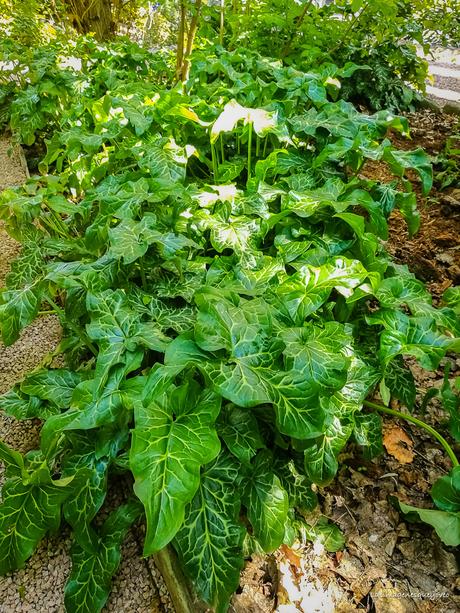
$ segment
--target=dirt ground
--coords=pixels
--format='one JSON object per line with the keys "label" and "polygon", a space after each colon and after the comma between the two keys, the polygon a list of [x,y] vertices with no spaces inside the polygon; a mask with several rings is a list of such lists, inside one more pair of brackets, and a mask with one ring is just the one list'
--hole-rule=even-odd
{"label": "dirt ground", "polygon": [[[403,464],[388,453],[370,462],[363,461],[354,447],[348,447],[340,459],[341,469],[332,485],[319,491],[320,511],[342,528],[346,541],[345,550],[330,555],[318,544],[298,544],[292,549],[283,546],[275,555],[249,559],[230,609],[233,613],[262,613],[275,610],[281,613],[345,613],[356,611],[375,613],[453,613],[460,610],[460,582],[454,549],[443,546],[429,526],[405,523],[388,498],[394,494],[407,503],[422,506],[430,506],[429,490],[434,480],[450,468],[445,456],[431,437],[404,422],[387,419],[386,429],[397,428],[401,437],[407,436],[415,458],[408,464]],[[441,191],[435,187],[428,199],[419,198],[422,223],[420,232],[410,240],[400,217],[394,215],[391,220],[391,237],[387,247],[397,261],[407,264],[429,287],[436,302],[446,288],[459,282],[460,186]],[[69,571],[69,538],[61,537],[46,539],[24,569],[0,579],[0,613],[31,612],[59,613],[63,611],[62,589]],[[130,612],[173,611],[171,603],[155,567],[141,560],[142,528],[131,532],[124,546],[122,565],[116,577],[113,592],[105,609],[107,613]],[[27,329],[13,349],[0,347],[0,391],[4,391],[42,360],[60,342],[59,322],[48,316]],[[411,149],[422,145],[433,157],[439,154],[458,119],[424,110],[410,115],[412,141],[395,138],[401,148]],[[38,423],[15,425],[12,420],[1,418],[0,435],[23,452],[37,441]],[[412,360],[411,366],[420,391],[418,402],[429,387],[441,385],[443,366],[435,373],[423,373]],[[0,184],[10,177],[21,182],[17,164],[6,156],[7,143],[0,140]],[[0,230],[0,277],[6,273],[10,259],[17,253],[17,245]],[[390,177],[385,167],[369,162],[365,175],[383,180]],[[434,425],[443,420],[442,408],[433,400],[425,419]],[[453,373],[459,368],[460,361],[449,356]]]}

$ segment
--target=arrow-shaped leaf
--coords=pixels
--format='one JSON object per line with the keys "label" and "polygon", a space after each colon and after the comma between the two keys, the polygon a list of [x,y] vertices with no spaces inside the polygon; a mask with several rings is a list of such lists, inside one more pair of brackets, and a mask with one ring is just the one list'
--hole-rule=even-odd
{"label": "arrow-shaped leaf", "polygon": [[161,380],[151,389],[145,404],[135,406],[135,427],[133,431],[130,458],[131,469],[135,478],[134,490],[144,504],[147,520],[147,531],[144,548],[145,556],[162,548],[172,539],[183,522],[185,506],[193,497],[198,488],[200,466],[214,459],[218,454],[220,445],[214,426],[220,407],[220,397],[208,390],[201,391],[197,382],[191,381],[177,387],[167,380]]}

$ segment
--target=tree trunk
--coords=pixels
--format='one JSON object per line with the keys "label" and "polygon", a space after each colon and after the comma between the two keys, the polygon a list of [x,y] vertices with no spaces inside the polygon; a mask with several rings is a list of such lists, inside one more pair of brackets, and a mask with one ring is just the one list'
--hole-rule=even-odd
{"label": "tree trunk", "polygon": [[184,57],[186,16],[186,11],[185,0],[181,0],[180,5],[180,18],[178,36],[177,50],[176,55],[176,79],[178,82],[181,78],[183,61],[184,61]]}
{"label": "tree trunk", "polygon": [[65,0],[65,5],[68,13],[73,25],[78,32],[82,34],[86,34],[93,32],[95,36],[98,40],[106,40],[112,37],[114,33],[114,24],[112,18],[112,5],[111,0]]}
{"label": "tree trunk", "polygon": [[202,4],[202,0],[196,0],[194,7],[194,13],[192,17],[187,35],[187,43],[183,58],[181,79],[183,82],[187,81],[189,74],[190,67],[190,63],[189,58],[192,52],[195,39],[198,27],[201,12]]}

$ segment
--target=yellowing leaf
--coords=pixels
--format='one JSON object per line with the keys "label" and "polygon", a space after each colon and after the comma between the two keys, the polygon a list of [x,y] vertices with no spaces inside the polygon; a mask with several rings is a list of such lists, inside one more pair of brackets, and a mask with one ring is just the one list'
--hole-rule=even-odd
{"label": "yellowing leaf", "polygon": [[403,430],[397,426],[390,426],[385,428],[383,439],[383,444],[387,452],[399,461],[400,463],[405,464],[412,463],[414,458],[414,454],[412,450],[413,442]]}

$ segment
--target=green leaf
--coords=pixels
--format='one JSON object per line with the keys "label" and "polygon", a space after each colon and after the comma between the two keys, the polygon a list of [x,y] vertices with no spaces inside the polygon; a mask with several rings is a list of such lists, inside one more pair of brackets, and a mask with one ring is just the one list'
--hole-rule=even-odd
{"label": "green leaf", "polygon": [[363,448],[364,455],[367,459],[371,459],[380,455],[383,453],[382,428],[382,417],[374,412],[373,414],[357,414],[354,418],[354,427],[353,434],[357,444]]}
{"label": "green leaf", "polygon": [[72,527],[74,534],[80,545],[86,548],[91,547],[92,537],[90,523],[94,518],[105,500],[109,462],[109,457],[98,457],[92,449],[76,451],[67,456],[63,462],[62,471],[63,477],[75,475],[75,485],[77,486],[75,495],[66,500],[63,506],[64,517]]}
{"label": "green leaf", "polygon": [[25,395],[19,391],[11,390],[0,397],[0,409],[7,414],[12,416],[19,420],[38,418],[43,420],[60,411],[57,406],[45,403],[39,398]]}
{"label": "green leaf", "polygon": [[47,468],[43,464],[32,473],[23,478],[18,475],[7,480],[2,489],[2,502],[0,506],[0,547],[2,554],[0,561],[0,574],[4,574],[17,568],[22,568],[26,560],[31,556],[39,542],[48,531],[56,531],[60,524],[61,510],[61,505],[71,492],[68,479],[53,481]]}
{"label": "green leaf", "polygon": [[449,414],[449,432],[456,441],[460,441],[460,382],[460,378],[457,377],[452,385],[450,378],[450,365],[448,362],[444,369],[444,376],[442,385],[440,389],[436,388],[429,389],[426,393],[422,403],[422,409],[425,410],[428,403],[435,396],[440,395],[443,409]]}
{"label": "green leaf", "polygon": [[402,177],[406,169],[414,169],[418,174],[422,182],[422,191],[423,195],[427,195],[432,187],[433,178],[433,174],[431,162],[429,155],[421,148],[411,151],[403,151],[392,148],[387,148],[383,158],[389,165],[393,172],[397,175]]}
{"label": "green leaf", "polygon": [[380,302],[382,307],[389,308],[399,307],[405,305],[412,309],[420,303],[424,303],[431,304],[431,295],[420,281],[406,277],[391,277],[382,280],[376,292],[375,296]]}
{"label": "green leaf", "polygon": [[299,217],[306,218],[310,217],[322,209],[329,207],[334,211],[339,212],[346,210],[352,202],[348,200],[342,201],[337,201],[345,187],[342,181],[334,179],[326,182],[323,186],[318,188],[300,192],[292,190],[282,199],[282,210],[294,211]]}
{"label": "green leaf", "polygon": [[403,513],[408,515],[408,519],[417,519],[430,525],[434,528],[438,536],[445,545],[455,547],[460,545],[460,513],[454,513],[443,511],[427,509],[423,509],[404,504],[400,501],[397,501],[399,508]]}
{"label": "green leaf", "polygon": [[23,241],[21,251],[19,255],[11,264],[11,270],[6,277],[6,288],[19,290],[29,285],[33,285],[37,278],[42,276],[43,271],[44,261],[40,234],[35,229],[27,231]]}
{"label": "green leaf", "polygon": [[288,280],[281,284],[276,291],[278,298],[296,325],[302,325],[307,317],[319,309],[327,300],[333,289],[335,289],[344,296],[348,298],[352,295],[354,289],[364,281],[367,276],[367,272],[359,260],[350,260],[346,258],[334,258],[328,263],[318,268],[308,266],[302,267],[300,271],[290,276]]}
{"label": "green leaf", "polygon": [[75,430],[89,430],[104,425],[113,423],[130,417],[129,409],[129,391],[120,390],[120,384],[125,372],[122,366],[112,372],[105,386],[101,388],[99,379],[85,381],[78,385],[74,392],[70,409],[60,414],[49,417],[41,429],[41,448],[45,453],[52,448],[55,441],[60,437],[63,432],[69,432]]}
{"label": "green leaf", "polygon": [[337,457],[339,453],[343,448],[351,434],[353,427],[353,422],[349,419],[341,419],[337,416],[329,415],[325,427],[323,427],[323,433],[320,437],[304,443],[304,451],[305,473],[312,482],[322,486],[329,484],[335,476],[338,468],[338,462]]}
{"label": "green leaf", "polygon": [[398,355],[413,355],[420,362],[421,366],[429,370],[437,369],[440,361],[450,347],[454,347],[454,340],[438,332],[431,318],[423,317],[411,317],[401,312],[395,311],[387,311],[377,316],[376,320],[382,323],[385,328],[380,337],[380,356],[382,361],[387,364]]}
{"label": "green leaf", "polygon": [[271,396],[275,411],[277,427],[284,434],[300,438],[307,438],[318,435],[322,431],[325,414],[318,402],[318,391],[311,381],[308,381],[303,373],[295,371],[270,373],[269,379]]}
{"label": "green leaf", "polygon": [[222,221],[218,219],[211,219],[208,224],[211,230],[210,237],[211,245],[220,253],[226,249],[231,248],[238,254],[242,255],[251,250],[254,238],[260,231],[260,224],[255,220],[242,219],[231,219],[227,221]]}
{"label": "green leaf", "polygon": [[249,486],[246,493],[248,518],[253,528],[255,537],[266,552],[274,551],[283,541],[287,519],[289,504],[287,492],[283,488],[279,479],[272,470],[270,454],[266,452],[260,452],[254,462]]}
{"label": "green leaf", "polygon": [[229,405],[222,411],[218,427],[219,436],[223,439],[229,450],[241,463],[249,466],[252,458],[256,455],[257,451],[265,447],[265,444],[261,436],[256,418],[251,412],[233,405]]}
{"label": "green leaf", "polygon": [[135,355],[136,343],[132,341],[137,329],[137,318],[135,313],[129,309],[124,292],[120,290],[108,290],[98,294],[88,293],[86,297],[86,306],[91,315],[91,323],[87,325],[88,336],[93,340],[97,340],[99,347],[99,353],[97,357],[96,375],[99,380],[99,389],[103,386],[107,380],[111,368],[115,366],[126,362]]}
{"label": "green leaf", "polygon": [[420,213],[417,209],[417,201],[415,193],[410,192],[406,193],[398,192],[396,196],[395,205],[400,211],[407,224],[410,237],[414,236],[419,230],[421,221]]}
{"label": "green leaf", "polygon": [[0,439],[0,461],[5,465],[7,469],[11,467],[19,469],[19,473],[24,467],[24,460],[22,455],[18,452],[11,448],[7,445]]}
{"label": "green leaf", "polygon": [[3,292],[0,297],[2,303],[0,306],[0,327],[3,343],[8,346],[14,343],[19,337],[21,330],[27,326],[35,319],[38,314],[41,297],[41,287],[38,282],[33,285],[27,285],[23,288],[15,290],[8,290]]}
{"label": "green leaf", "polygon": [[83,376],[79,373],[65,369],[50,369],[36,372],[28,376],[20,385],[21,392],[50,402],[60,408],[69,408],[74,389],[82,382]]}
{"label": "green leaf", "polygon": [[218,170],[218,176],[219,182],[223,183],[227,183],[236,179],[240,175],[243,170],[245,166],[245,162],[242,160],[230,160],[232,161],[227,161],[219,165]]}
{"label": "green leaf", "polygon": [[139,223],[131,219],[125,219],[117,226],[109,230],[109,238],[111,245],[110,253],[116,257],[123,260],[125,264],[131,264],[146,253],[148,248],[160,234],[156,229],[157,224],[155,215],[150,213],[143,216]]}
{"label": "green leaf", "polygon": [[242,548],[246,530],[239,521],[241,503],[238,489],[239,475],[238,466],[228,454],[221,453],[214,463],[205,467],[201,475],[199,487],[192,501],[186,508],[184,523],[177,534],[174,543],[186,572],[193,580],[198,593],[217,613],[225,613],[231,596],[238,586],[240,572],[244,564]]}
{"label": "green leaf", "polygon": [[66,610],[72,613],[99,613],[106,602],[111,588],[111,580],[119,565],[121,556],[120,549],[125,536],[131,526],[141,514],[141,505],[136,501],[130,501],[113,511],[103,525],[99,534],[92,530],[92,539],[91,546],[83,548],[76,539],[71,547],[72,570],[65,587],[65,602]]}
{"label": "green leaf", "polygon": [[281,336],[286,346],[284,353],[287,359],[288,367],[303,373],[307,379],[321,386],[336,389],[343,387],[347,376],[347,368],[351,358],[347,358],[345,349],[349,345],[350,339],[346,333],[343,325],[335,322],[326,322],[323,328],[310,324],[300,328],[292,328],[284,330]]}
{"label": "green leaf", "polygon": [[321,517],[315,525],[308,525],[305,527],[306,535],[311,541],[321,543],[327,551],[332,553],[343,549],[345,543],[345,539],[338,526],[328,521],[326,517]]}
{"label": "green leaf", "polygon": [[460,315],[460,286],[457,286],[448,288],[443,294],[442,300],[448,307],[452,308],[457,315]]}
{"label": "green leaf", "polygon": [[[306,378],[302,371],[294,370],[284,371],[280,358],[284,343],[273,335],[273,323],[270,307],[262,300],[241,301],[240,308],[213,294],[197,295],[199,308],[195,330],[196,347],[190,339],[178,339],[172,343],[166,359],[166,364],[196,364],[216,391],[225,398],[245,409],[269,402],[274,405],[278,427],[283,433],[300,437],[305,437],[320,433],[323,413],[318,407],[318,385]],[[226,349],[228,356],[218,360],[199,350],[215,351]]]}
{"label": "green leaf", "polygon": [[356,356],[352,356],[351,363],[348,371],[346,384],[341,389],[336,391],[331,395],[322,396],[320,399],[326,413],[340,416],[349,417],[362,408],[363,400],[367,397],[378,381],[380,377],[380,372]]}
{"label": "green leaf", "polygon": [[136,222],[130,219],[125,219],[117,226],[109,231],[109,237],[111,245],[110,252],[115,257],[123,260],[125,264],[131,264],[146,253],[150,245],[154,244],[158,245],[164,257],[169,258],[174,256],[185,247],[195,244],[192,241],[181,235],[177,235],[173,233],[163,233],[157,230],[158,225],[155,215],[147,212],[142,218],[140,222]]}
{"label": "green leaf", "polygon": [[129,120],[130,124],[135,128],[136,135],[141,135],[148,130],[152,122],[152,117],[146,117],[142,111],[148,107],[144,107],[136,101],[135,104],[130,104],[124,100],[121,103],[125,117]]}
{"label": "green leaf", "polygon": [[448,476],[438,478],[431,489],[431,495],[434,502],[439,509],[450,512],[460,512],[460,467],[458,466],[453,468]]}
{"label": "green leaf", "polygon": [[305,513],[313,511],[318,503],[317,495],[313,492],[311,483],[304,474],[300,473],[295,464],[292,460],[288,461],[286,457],[280,457],[274,465],[275,472],[280,479],[282,486],[287,492],[289,499],[289,506],[297,509]]}
{"label": "green leaf", "polygon": [[133,148],[133,151],[138,158],[138,162],[140,167],[148,170],[152,177],[158,177],[172,183],[181,182],[185,179],[187,161],[188,157],[186,149],[176,144],[173,138],[161,138],[149,144],[138,148]]}
{"label": "green leaf", "polygon": [[409,367],[405,366],[404,362],[401,357],[398,356],[387,365],[384,375],[384,380],[393,397],[399,399],[410,411],[414,408],[416,396],[416,392],[415,381],[412,372]]}
{"label": "green leaf", "polygon": [[219,452],[220,446],[214,424],[220,409],[220,399],[210,390],[200,391],[200,387],[194,380],[177,387],[170,382],[161,379],[150,391],[145,404],[135,406],[135,427],[133,431],[130,458],[130,466],[135,478],[134,491],[143,503],[146,511],[147,531],[143,552],[148,555],[163,548],[173,538],[183,522],[185,509],[199,487],[199,474],[200,466],[214,459]]}

